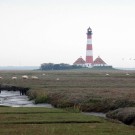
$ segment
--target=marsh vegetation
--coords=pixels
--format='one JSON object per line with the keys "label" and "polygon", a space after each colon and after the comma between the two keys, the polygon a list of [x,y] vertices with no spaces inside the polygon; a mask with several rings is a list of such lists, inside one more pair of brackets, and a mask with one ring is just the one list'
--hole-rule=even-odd
{"label": "marsh vegetation", "polygon": [[[132,113],[134,113],[135,101],[135,71],[106,70],[80,70],[48,71],[0,71],[0,75],[4,78],[0,80],[0,84],[11,85],[21,87],[29,87],[30,89],[27,94],[30,99],[34,100],[36,104],[39,103],[48,103],[52,104],[55,108],[63,108],[67,110],[73,110],[77,112],[83,111],[86,112],[99,112],[110,113],[107,115],[109,118],[113,118],[123,121],[117,117],[122,117],[122,112],[115,118],[113,111],[114,111],[120,108],[132,108]],[[26,80],[24,80],[20,77],[25,74],[29,76],[36,76],[39,78],[35,80],[30,78]],[[12,76],[17,76],[16,80],[11,79]],[[132,114],[132,120],[135,121],[135,116]],[[128,111],[125,111],[126,115],[129,115]],[[120,130],[118,135],[120,134],[124,135]],[[131,124],[130,122],[126,124]],[[107,121],[102,125],[104,125]],[[122,110],[119,111],[123,112]],[[117,124],[113,123],[114,125]],[[135,128],[132,129],[135,130]]]}

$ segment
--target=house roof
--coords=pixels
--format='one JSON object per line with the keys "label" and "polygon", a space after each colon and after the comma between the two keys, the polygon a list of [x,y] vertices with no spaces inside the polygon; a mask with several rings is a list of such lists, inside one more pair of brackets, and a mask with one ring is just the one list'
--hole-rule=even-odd
{"label": "house roof", "polygon": [[94,60],[93,64],[106,64],[99,56]]}
{"label": "house roof", "polygon": [[85,64],[85,62],[81,56],[80,58],[79,58],[73,63],[74,65],[79,64]]}

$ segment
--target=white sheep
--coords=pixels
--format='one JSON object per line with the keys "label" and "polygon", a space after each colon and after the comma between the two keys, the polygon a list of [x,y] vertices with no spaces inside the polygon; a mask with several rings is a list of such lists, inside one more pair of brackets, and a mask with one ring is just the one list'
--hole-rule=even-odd
{"label": "white sheep", "polygon": [[57,81],[61,79],[57,78],[56,78]]}
{"label": "white sheep", "polygon": [[127,73],[125,74],[128,76],[131,74]]}
{"label": "white sheep", "polygon": [[36,76],[31,76],[31,79],[37,80],[39,78]]}
{"label": "white sheep", "polygon": [[23,79],[27,79],[30,78],[26,75],[23,75],[22,78]]}
{"label": "white sheep", "polygon": [[12,77],[12,80],[16,80],[18,78],[16,77]]}
{"label": "white sheep", "polygon": [[106,72],[106,76],[109,76],[108,72],[107,74]]}
{"label": "white sheep", "polygon": [[0,77],[0,79],[3,79],[3,77]]}
{"label": "white sheep", "polygon": [[41,74],[44,76],[45,76],[45,74]]}

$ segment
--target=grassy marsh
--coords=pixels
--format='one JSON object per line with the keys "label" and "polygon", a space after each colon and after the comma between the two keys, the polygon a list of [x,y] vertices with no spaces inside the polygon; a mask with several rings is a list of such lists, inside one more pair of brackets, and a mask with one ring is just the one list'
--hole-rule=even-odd
{"label": "grassy marsh", "polygon": [[[60,108],[72,108],[76,110],[85,111],[107,112],[113,110],[120,108],[127,107],[135,107],[135,71],[131,71],[109,70],[110,71],[102,70],[71,70],[67,71],[0,71],[0,75],[4,78],[0,80],[0,84],[12,85],[24,87],[29,87],[30,89],[28,93],[29,98],[35,100],[35,103],[50,103],[54,106]],[[20,77],[23,75],[28,75],[30,79],[26,80],[24,80]],[[31,79],[31,76],[36,76],[40,79],[36,80]],[[11,80],[12,76],[16,76],[19,78],[16,80]],[[107,73],[110,75],[106,76],[106,74]]]}

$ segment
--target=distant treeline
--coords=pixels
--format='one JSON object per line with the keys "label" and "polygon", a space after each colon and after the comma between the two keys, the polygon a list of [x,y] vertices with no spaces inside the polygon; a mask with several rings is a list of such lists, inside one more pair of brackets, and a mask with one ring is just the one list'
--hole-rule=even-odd
{"label": "distant treeline", "polygon": [[41,63],[40,69],[43,70],[61,70],[72,69],[76,69],[83,68],[81,66],[71,65],[63,63],[58,64],[50,63],[43,63],[42,65]]}

